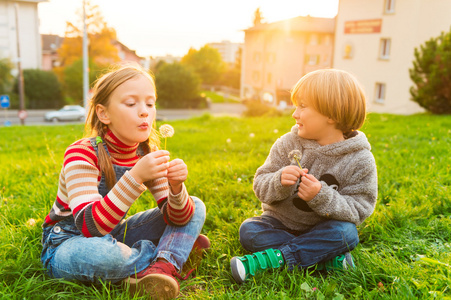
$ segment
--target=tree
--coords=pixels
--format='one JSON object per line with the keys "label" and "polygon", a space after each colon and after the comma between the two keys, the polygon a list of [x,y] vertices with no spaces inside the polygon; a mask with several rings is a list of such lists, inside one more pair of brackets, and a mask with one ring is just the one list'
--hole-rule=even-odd
{"label": "tree", "polygon": [[263,23],[264,17],[263,18],[262,13],[260,9],[261,8],[257,8],[255,12],[254,13],[253,23],[255,27],[256,26],[259,25]]}
{"label": "tree", "polygon": [[[106,65],[119,61],[118,50],[112,43],[112,41],[116,40],[116,31],[112,28],[108,27],[97,5],[93,5],[89,0],[86,6],[86,23],[89,43],[88,48],[88,52],[89,58],[93,60],[98,65]],[[78,23],[66,22],[66,31],[64,40],[61,46],[58,50],[58,54],[60,61],[60,66],[64,67],[72,64],[82,57],[83,33],[83,23],[82,15],[79,15],[80,19]]]}
{"label": "tree", "polygon": [[427,110],[435,114],[451,114],[451,31],[448,32],[442,32],[440,36],[430,39],[414,51],[415,59],[413,62],[413,68],[409,69],[410,77],[414,84],[410,89],[410,93],[413,101],[417,102],[421,106]]}
{"label": "tree", "polygon": [[[63,70],[63,74],[65,79],[63,85],[65,92],[66,96],[71,99],[67,102],[83,105],[83,62],[82,57],[69,66],[65,67]],[[92,59],[89,59],[89,70],[90,68],[89,77],[89,81],[90,83],[94,82],[100,73],[101,68],[94,63]]]}
{"label": "tree", "polygon": [[188,68],[179,63],[174,63],[170,64],[165,64],[161,66],[156,74],[156,85],[158,97],[158,105],[165,108],[197,108],[203,106],[205,100],[199,96],[200,92],[200,80],[198,76]]}
{"label": "tree", "polygon": [[[82,74],[83,70],[82,57],[83,33],[83,23],[82,15],[80,15],[80,21],[76,23],[67,22],[65,38],[61,46],[58,50],[59,62],[59,67],[55,68],[54,70],[63,86],[65,95],[73,100],[68,101],[82,104],[83,95]],[[89,44],[88,48],[89,64],[90,69],[89,80],[90,85],[96,78],[96,70],[102,69],[106,68],[109,64],[114,63],[119,61],[118,50],[112,43],[116,38],[116,33],[114,29],[107,26],[100,11],[98,6],[88,1],[86,8],[86,20]]]}
{"label": "tree", "polygon": [[181,63],[186,66],[192,68],[197,75],[201,78],[202,83],[207,84],[214,84],[219,78],[225,69],[225,65],[218,50],[207,45],[198,50],[191,48],[185,56],[181,59]]}
{"label": "tree", "polygon": [[8,93],[10,91],[12,83],[14,78],[12,74],[11,73],[12,68],[13,70],[13,66],[10,60],[5,58],[1,58],[3,59],[0,59],[0,94]]}
{"label": "tree", "polygon": [[[23,69],[24,85],[24,91],[27,103],[26,107],[31,109],[54,108],[62,107],[63,103],[61,86],[55,74],[51,71],[45,71],[38,69]],[[18,85],[16,79],[15,91],[17,94]]]}

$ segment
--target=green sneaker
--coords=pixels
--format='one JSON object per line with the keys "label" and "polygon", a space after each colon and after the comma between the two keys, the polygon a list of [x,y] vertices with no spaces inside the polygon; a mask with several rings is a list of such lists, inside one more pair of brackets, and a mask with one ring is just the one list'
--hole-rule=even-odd
{"label": "green sneaker", "polygon": [[355,268],[355,264],[354,264],[352,256],[350,252],[345,253],[337,256],[333,259],[322,263],[317,264],[317,270],[335,271],[340,270],[346,270],[350,269]]}
{"label": "green sneaker", "polygon": [[279,250],[275,249],[267,249],[267,250],[240,257],[233,257],[231,260],[231,267],[232,275],[235,281],[240,284],[244,282],[250,275],[255,276],[256,272],[267,269],[273,269],[281,267],[284,265],[284,260],[282,254]]}

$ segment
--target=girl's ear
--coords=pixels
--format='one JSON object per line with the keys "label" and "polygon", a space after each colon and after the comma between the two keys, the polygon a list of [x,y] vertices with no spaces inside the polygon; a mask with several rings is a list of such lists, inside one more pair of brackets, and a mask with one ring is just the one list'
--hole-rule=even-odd
{"label": "girl's ear", "polygon": [[337,122],[330,118],[328,118],[327,121],[328,124],[336,124]]}
{"label": "girl's ear", "polygon": [[96,107],[96,114],[98,118],[102,123],[106,125],[110,124],[110,120],[107,112],[106,107],[100,104],[97,104]]}

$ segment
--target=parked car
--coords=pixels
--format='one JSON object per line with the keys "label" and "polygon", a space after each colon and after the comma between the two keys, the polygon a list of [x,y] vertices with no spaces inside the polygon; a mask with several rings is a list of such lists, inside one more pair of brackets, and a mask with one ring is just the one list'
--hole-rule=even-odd
{"label": "parked car", "polygon": [[55,122],[62,121],[82,121],[85,119],[86,113],[85,109],[81,106],[77,105],[67,105],[60,109],[61,110],[47,112],[44,117],[44,120],[47,121]]}

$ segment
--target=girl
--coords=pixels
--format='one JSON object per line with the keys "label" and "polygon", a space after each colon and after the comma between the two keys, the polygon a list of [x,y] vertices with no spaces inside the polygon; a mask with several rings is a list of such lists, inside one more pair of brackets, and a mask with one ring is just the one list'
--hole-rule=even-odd
{"label": "girl", "polygon": [[[67,148],[59,180],[59,186],[56,199],[42,226],[43,231],[41,260],[51,277],[95,283],[102,281],[118,282],[122,281],[128,284],[131,292],[141,294],[145,292],[163,299],[177,297],[179,290],[179,283],[174,277],[182,278],[179,274],[192,249],[194,254],[210,246],[206,236],[199,235],[205,220],[206,211],[203,202],[195,197],[190,197],[184,184],[188,173],[186,164],[180,159],[170,160],[168,151],[158,150],[159,138],[155,126],[155,114],[156,89],[153,78],[138,66],[123,66],[106,74],[96,82],[85,128],[88,137],[78,140]],[[146,188],[153,194],[158,206],[125,219],[128,210]]]}

